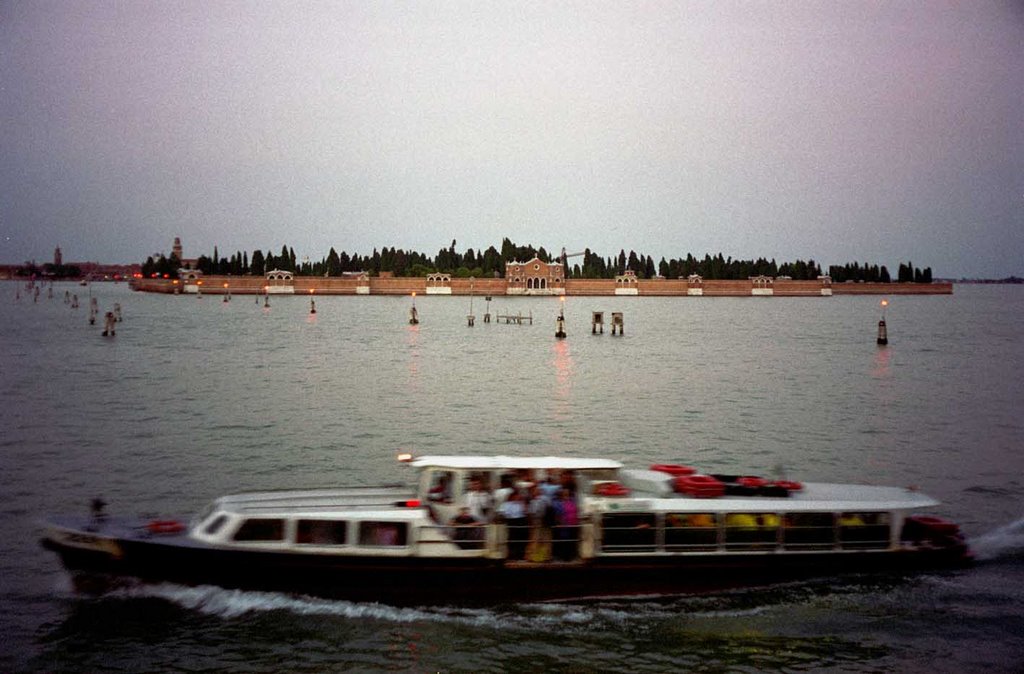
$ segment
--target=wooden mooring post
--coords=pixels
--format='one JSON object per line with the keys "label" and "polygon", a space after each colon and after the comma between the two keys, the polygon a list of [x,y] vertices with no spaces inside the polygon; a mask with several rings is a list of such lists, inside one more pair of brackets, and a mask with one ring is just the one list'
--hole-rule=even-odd
{"label": "wooden mooring post", "polygon": [[105,322],[104,329],[101,336],[108,337],[112,337],[116,335],[115,327],[116,325],[116,320],[112,311],[108,311],[105,315]]}
{"label": "wooden mooring post", "polygon": [[885,308],[887,307],[888,301],[884,299],[881,301],[882,313],[882,317],[878,324],[878,334],[876,342],[878,346],[884,346],[888,345],[887,328],[885,317]]}
{"label": "wooden mooring post", "polygon": [[616,330],[619,336],[624,335],[624,321],[622,312],[612,312],[612,335],[616,335]]}
{"label": "wooden mooring post", "polygon": [[416,294],[414,290],[412,293],[412,304],[409,310],[409,325],[418,325],[419,323],[418,312],[415,305],[415,298]]}
{"label": "wooden mooring post", "polygon": [[604,324],[603,313],[605,312],[597,311],[593,311],[592,314],[592,334],[598,334],[598,332],[603,335],[603,328]]}

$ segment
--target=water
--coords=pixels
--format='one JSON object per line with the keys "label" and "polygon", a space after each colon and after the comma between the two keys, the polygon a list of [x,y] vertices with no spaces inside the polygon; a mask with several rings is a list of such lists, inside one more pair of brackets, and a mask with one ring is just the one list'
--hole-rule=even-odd
{"label": "water", "polygon": [[[484,325],[484,298],[474,299],[477,327],[467,328],[468,298],[416,297],[422,324],[406,325],[410,298],[318,297],[314,316],[305,297],[273,297],[267,310],[252,297],[173,297],[132,293],[120,285],[56,285],[54,299],[15,298],[15,283],[2,283],[0,299],[0,664],[0,671],[652,671],[1019,671],[1024,649],[1024,340],[1024,287],[958,286],[953,297],[893,297],[887,311],[890,347],[874,345],[879,298],[568,298],[568,341],[553,340],[557,298],[495,298],[490,312],[534,312],[534,326]],[[545,604],[508,603],[484,609],[408,608],[170,585],[127,589],[97,598],[75,596],[55,557],[37,546],[41,513],[84,510],[95,495],[107,499],[110,511],[170,515],[193,512],[219,494],[252,488],[393,482],[397,452],[559,454],[616,458],[639,467],[653,462],[695,464],[709,471],[784,474],[793,479],[912,484],[945,502],[935,513],[960,521],[983,561],[971,570],[903,578],[846,578],[702,596]],[[89,292],[106,311],[119,301],[126,316],[112,339],[86,323]],[[625,312],[625,337],[590,336],[592,310]],[[82,309],[63,304],[64,290],[81,295]]]}

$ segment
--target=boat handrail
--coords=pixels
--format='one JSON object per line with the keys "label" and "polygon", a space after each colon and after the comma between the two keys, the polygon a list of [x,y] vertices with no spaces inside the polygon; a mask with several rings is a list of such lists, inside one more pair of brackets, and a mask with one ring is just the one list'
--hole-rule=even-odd
{"label": "boat handrail", "polygon": [[[360,510],[379,510],[383,508],[392,508],[399,504],[393,499],[386,501],[378,501],[319,503],[287,504],[231,504],[235,506],[229,509],[242,513],[279,512],[283,510],[323,511]],[[423,507],[419,505],[408,505],[403,503],[402,506],[411,510]]]}
{"label": "boat handrail", "polygon": [[[493,523],[468,525],[434,524],[418,526],[420,533],[414,545],[421,549],[435,547],[442,548],[444,556],[449,556],[455,553],[461,557],[484,557],[495,558],[504,557],[505,537],[504,527]],[[479,537],[468,536],[459,540],[458,535],[462,530],[470,534],[483,534]],[[422,532],[435,532],[439,535],[435,538],[424,536]],[[456,547],[458,551],[452,550],[452,546]]]}
{"label": "boat handrail", "polygon": [[850,523],[830,513],[819,513],[831,519],[828,524],[797,524],[768,512],[774,519],[764,523],[729,520],[737,514],[728,514],[701,525],[671,524],[666,518],[655,513],[605,513],[599,531],[597,547],[601,554],[762,551],[770,550],[803,551],[825,550],[848,551],[883,550],[893,547],[897,522],[890,519],[873,523]]}

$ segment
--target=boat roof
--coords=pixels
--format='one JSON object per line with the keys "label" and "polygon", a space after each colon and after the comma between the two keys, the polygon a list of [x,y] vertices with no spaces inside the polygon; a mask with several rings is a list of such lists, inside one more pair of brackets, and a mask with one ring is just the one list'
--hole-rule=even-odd
{"label": "boat roof", "polygon": [[925,494],[910,488],[892,486],[826,483],[807,483],[803,490],[792,493],[790,499],[797,504],[807,504],[811,508],[826,502],[836,507],[849,503],[851,509],[855,504],[871,504],[881,508],[892,509],[933,507],[939,505],[939,501]]}
{"label": "boat roof", "polygon": [[606,459],[546,456],[542,457],[502,456],[468,456],[438,455],[416,457],[409,462],[419,469],[429,467],[461,469],[494,470],[538,469],[581,470],[615,470],[624,467],[620,462]]}
{"label": "boat roof", "polygon": [[[902,487],[822,483],[805,483],[800,491],[791,492],[788,498],[756,496],[723,496],[715,498],[655,497],[652,502],[657,508],[691,512],[715,511],[722,512],[753,512],[758,510],[796,512],[830,512],[872,510],[907,510],[936,507],[941,502],[923,493]],[[636,492],[636,498],[645,498],[641,492]]]}
{"label": "boat roof", "polygon": [[351,488],[252,492],[228,495],[216,499],[215,504],[221,510],[250,515],[268,515],[272,513],[304,514],[329,513],[345,510],[370,511],[374,510],[390,512],[397,502],[413,498],[414,494],[410,489],[398,486],[386,486],[378,488]]}

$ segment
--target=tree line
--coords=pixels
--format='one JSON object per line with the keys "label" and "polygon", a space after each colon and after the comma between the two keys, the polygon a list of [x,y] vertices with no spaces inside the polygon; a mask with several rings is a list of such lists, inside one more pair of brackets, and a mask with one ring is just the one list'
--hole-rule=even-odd
{"label": "tree line", "polygon": [[76,265],[57,265],[53,263],[46,263],[41,266],[36,265],[34,262],[26,262],[25,265],[19,268],[15,272],[15,276],[37,278],[37,277],[59,279],[79,278],[83,275],[80,267]]}
{"label": "tree line", "polygon": [[[875,282],[888,283],[892,281],[889,271],[885,266],[872,265],[853,262],[842,266],[834,265],[829,267],[829,275],[836,283],[849,282]],[[897,282],[902,283],[932,283],[932,271],[929,266],[923,270],[914,266],[911,262],[899,264]]]}
{"label": "tree line", "polygon": [[[460,278],[504,276],[506,263],[517,261],[524,262],[536,257],[545,262],[561,261],[561,253],[552,254],[543,247],[517,244],[505,237],[499,249],[491,246],[484,250],[469,248],[462,252],[457,251],[457,241],[453,240],[448,248],[442,248],[433,256],[393,247],[376,248],[368,255],[336,251],[333,246],[321,260],[298,259],[293,248],[283,245],[279,253],[256,249],[251,253],[237,251],[229,257],[221,255],[215,246],[211,256],[201,255],[195,261],[195,268],[209,275],[262,275],[277,268],[301,276],[337,277],[347,273],[365,272],[374,277],[384,272],[400,277],[421,277],[433,273],[448,273]],[[685,278],[695,273],[708,280],[740,280],[761,275],[773,277],[783,276],[798,280],[814,280],[822,275],[822,267],[812,259],[781,263],[763,258],[753,260],[732,259],[720,253],[697,258],[691,254],[678,258],[654,260],[651,256],[623,250],[616,256],[605,257],[586,248],[582,253],[570,253],[565,261],[567,278],[613,278],[629,269],[640,278]],[[829,266],[829,273],[835,282],[856,281],[891,281],[886,266],[853,263]],[[145,277],[175,277],[182,263],[173,255],[147,258],[141,271]],[[901,263],[898,276],[900,282],[931,282],[931,268],[922,270]]]}

